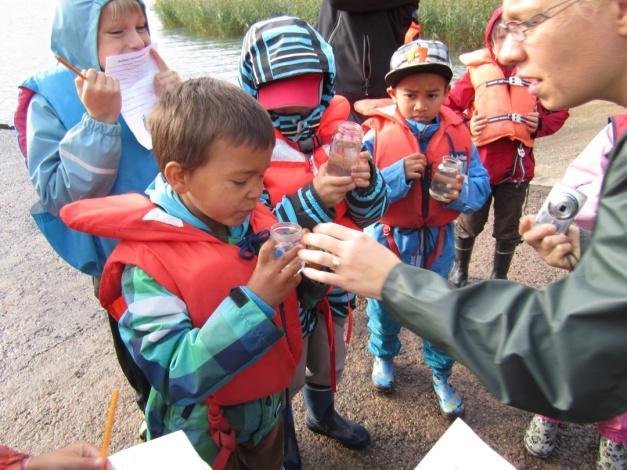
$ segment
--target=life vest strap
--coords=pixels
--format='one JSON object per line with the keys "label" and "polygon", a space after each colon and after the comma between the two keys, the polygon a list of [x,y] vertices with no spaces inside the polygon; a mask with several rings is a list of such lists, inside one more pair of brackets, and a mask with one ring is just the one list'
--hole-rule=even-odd
{"label": "life vest strap", "polygon": [[236,433],[228,421],[222,413],[222,409],[213,396],[211,396],[206,400],[207,406],[210,431],[213,442],[221,449],[212,464],[212,468],[218,470],[223,470],[226,466],[230,456],[235,449],[237,444]]}
{"label": "life vest strap", "polygon": [[485,82],[484,85],[487,87],[498,85],[505,85],[527,87],[532,83],[517,76],[511,76],[506,78],[505,77],[491,80]]}
{"label": "life vest strap", "polygon": [[526,124],[530,121],[527,117],[522,115],[518,113],[511,113],[509,114],[505,114],[501,115],[493,116],[487,119],[487,123],[491,123],[500,122],[508,120],[518,123]]}

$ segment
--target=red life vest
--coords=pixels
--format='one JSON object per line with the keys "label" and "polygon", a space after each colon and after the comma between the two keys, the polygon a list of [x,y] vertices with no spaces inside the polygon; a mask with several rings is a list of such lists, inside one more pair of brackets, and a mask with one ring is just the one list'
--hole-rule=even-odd
{"label": "red life vest", "polygon": [[[276,144],[272,154],[271,163],[264,175],[264,185],[270,196],[271,205],[275,205],[287,194],[292,194],[312,181],[318,168],[328,160],[329,145],[339,122],[347,120],[350,113],[350,104],[344,97],[336,95],[332,100],[322,116],[320,124],[311,142],[312,157],[308,157],[304,152],[300,150],[299,145],[285,138],[279,131],[275,129]],[[335,207],[336,217],[334,221],[348,227],[361,230],[347,215],[348,208],[345,202],[341,202]]]}
{"label": "red life vest", "polygon": [[622,135],[627,132],[627,114],[621,114],[614,116],[610,117],[609,120],[612,125],[612,129],[614,137],[614,141],[618,142]]}
{"label": "red life vest", "polygon": [[[201,328],[213,312],[233,288],[247,283],[256,266],[256,258],[246,259],[239,256],[239,247],[222,241],[203,231],[186,224],[175,224],[181,220],[169,216],[139,193],[82,200],[63,206],[61,218],[72,228],[101,236],[120,238],[120,242],[109,258],[102,274],[99,296],[102,304],[117,321],[127,308],[121,292],[121,277],[125,265],[134,265],[140,267],[170,292],[184,300],[194,328]],[[243,404],[284,390],[289,386],[302,352],[302,334],[296,293],[291,293],[278,310],[273,322],[286,333],[258,362],[241,372],[206,400],[213,439],[222,449],[216,469],[226,460],[237,443],[235,433],[221,413],[221,406]],[[258,232],[269,228],[276,220],[264,205],[258,204],[250,220],[253,231]]]}
{"label": "red life vest", "polygon": [[481,115],[487,117],[488,124],[480,135],[473,138],[475,145],[482,146],[505,137],[522,142],[527,147],[533,147],[534,141],[529,132],[526,122],[526,116],[537,109],[537,99],[528,92],[529,83],[514,75],[505,78],[502,68],[491,60],[488,49],[481,49],[460,55],[460,60],[467,66],[471,81],[475,91],[474,110],[470,110],[470,115],[475,110]]}
{"label": "red life vest", "polygon": [[[381,223],[389,226],[406,228],[437,227],[444,226],[458,217],[459,212],[446,208],[444,204],[428,196],[429,183],[444,155],[451,155],[466,161],[466,172],[469,167],[472,154],[472,144],[469,132],[460,117],[446,107],[440,109],[440,127],[431,138],[425,153],[427,160],[427,166],[423,178],[415,180],[407,196],[391,204],[387,212],[381,219]],[[390,99],[380,99],[378,100],[364,100],[355,104],[356,110],[360,113],[371,117],[362,125],[375,130],[375,164],[381,169],[388,167],[409,154],[420,151],[419,143]]]}

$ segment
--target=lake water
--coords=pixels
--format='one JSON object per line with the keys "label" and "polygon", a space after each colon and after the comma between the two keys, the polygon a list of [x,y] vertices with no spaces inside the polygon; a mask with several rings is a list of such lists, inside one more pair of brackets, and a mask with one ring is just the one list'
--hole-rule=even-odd
{"label": "lake water", "polygon": [[[0,0],[0,41],[3,51],[0,61],[0,124],[12,124],[18,85],[31,74],[54,64],[54,59],[50,50],[50,29],[56,0]],[[183,79],[207,75],[236,82],[241,39],[221,40],[190,36],[182,31],[164,30],[159,19],[150,7],[153,2],[148,0],[148,16],[153,42],[158,43],[160,52],[171,68],[177,70]],[[457,65],[454,72],[459,73],[461,68]]]}

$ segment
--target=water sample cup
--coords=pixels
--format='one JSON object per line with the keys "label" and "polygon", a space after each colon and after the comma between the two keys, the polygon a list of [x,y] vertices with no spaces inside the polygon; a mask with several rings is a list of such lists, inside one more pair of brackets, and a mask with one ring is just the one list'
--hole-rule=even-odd
{"label": "water sample cup", "polygon": [[449,156],[445,156],[437,167],[436,171],[433,175],[429,193],[432,198],[441,202],[446,202],[448,197],[455,191],[447,187],[447,184],[454,184],[457,176],[461,174],[461,163],[456,159]]}
{"label": "water sample cup", "polygon": [[287,222],[274,223],[270,229],[270,237],[277,242],[274,249],[274,254],[275,258],[280,258],[288,251],[299,244],[303,233],[302,227],[298,224]]}
{"label": "water sample cup", "polygon": [[351,176],[351,167],[357,163],[362,146],[363,133],[360,125],[354,122],[348,121],[343,121],[338,124],[337,128],[332,140],[328,162],[328,174],[335,176]]}

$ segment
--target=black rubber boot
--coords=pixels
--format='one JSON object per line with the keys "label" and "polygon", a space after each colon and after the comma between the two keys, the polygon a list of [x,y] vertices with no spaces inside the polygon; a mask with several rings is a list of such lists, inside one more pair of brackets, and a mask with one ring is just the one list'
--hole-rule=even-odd
{"label": "black rubber boot", "polygon": [[354,449],[360,449],[366,447],[370,442],[370,436],[367,430],[359,424],[348,420],[339,415],[334,409],[334,398],[332,390],[316,390],[306,386],[303,390],[305,404],[307,409],[305,422],[308,428],[312,431],[329,437],[346,447]]}
{"label": "black rubber boot", "polygon": [[496,243],[494,256],[493,269],[490,278],[493,279],[507,279],[507,276],[510,266],[516,247],[519,243],[519,240],[496,240]]}
{"label": "black rubber boot", "polygon": [[465,286],[468,282],[468,273],[469,265],[475,240],[475,237],[463,238],[455,237],[455,263],[449,274],[448,279],[449,283],[452,287],[459,288]]}

